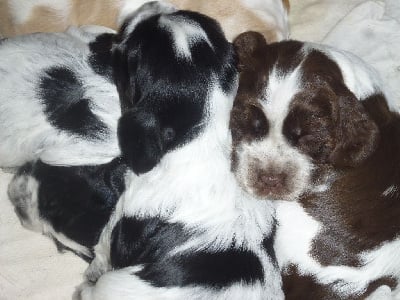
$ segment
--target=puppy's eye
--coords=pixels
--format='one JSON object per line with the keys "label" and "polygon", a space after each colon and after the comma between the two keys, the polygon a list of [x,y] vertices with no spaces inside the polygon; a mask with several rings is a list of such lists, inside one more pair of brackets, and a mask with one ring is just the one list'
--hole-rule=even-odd
{"label": "puppy's eye", "polygon": [[263,130],[263,120],[259,119],[252,119],[251,121],[251,125],[254,132],[254,133],[259,134],[261,134]]}
{"label": "puppy's eye", "polygon": [[174,129],[170,127],[167,127],[163,129],[162,134],[163,141],[167,143],[172,142],[174,139],[176,134]]}
{"label": "puppy's eye", "polygon": [[251,112],[249,118],[249,124],[251,128],[252,134],[257,137],[261,137],[266,135],[268,132],[268,122],[264,114],[258,107],[253,107],[252,105],[251,110]]}

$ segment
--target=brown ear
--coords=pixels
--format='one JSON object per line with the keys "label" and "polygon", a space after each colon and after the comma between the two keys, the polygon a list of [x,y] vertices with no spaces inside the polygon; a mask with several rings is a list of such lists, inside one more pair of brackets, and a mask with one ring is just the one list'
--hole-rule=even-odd
{"label": "brown ear", "polygon": [[267,47],[267,43],[264,37],[261,33],[252,31],[248,31],[240,34],[234,39],[233,44],[235,50],[238,57],[238,68],[240,72],[246,69],[252,69],[256,67],[259,62],[258,57],[265,55],[265,50]]}
{"label": "brown ear", "polygon": [[336,166],[349,167],[357,166],[370,156],[375,150],[379,141],[379,130],[376,124],[368,114],[361,103],[351,92],[347,90],[346,95],[339,96],[339,108],[338,123],[336,127],[336,139],[337,143],[330,157],[331,163]]}

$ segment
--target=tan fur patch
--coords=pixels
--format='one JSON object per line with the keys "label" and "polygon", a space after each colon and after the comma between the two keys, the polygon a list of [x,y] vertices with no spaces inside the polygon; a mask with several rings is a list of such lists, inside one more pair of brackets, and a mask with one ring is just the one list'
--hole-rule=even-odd
{"label": "tan fur patch", "polygon": [[277,41],[276,30],[278,29],[272,24],[267,24],[258,16],[242,4],[241,1],[237,0],[223,1],[215,1],[211,6],[209,0],[199,0],[195,1],[191,0],[170,0],[171,3],[182,9],[193,10],[205,14],[214,18],[220,22],[226,35],[228,40],[232,40],[239,34],[246,31],[257,31],[263,34],[268,43]]}
{"label": "tan fur patch", "polygon": [[9,11],[8,1],[6,0],[1,0],[0,3],[0,36],[5,37],[7,37],[15,35],[15,29],[13,25]]}
{"label": "tan fur patch", "polygon": [[112,0],[104,0],[100,1],[96,0],[72,0],[73,8],[71,12],[70,19],[73,25],[78,25],[76,26],[94,24],[109,27],[117,30],[117,17],[119,12],[119,8],[118,1]]}
{"label": "tan fur patch", "polygon": [[38,6],[33,9],[28,21],[22,24],[18,24],[14,25],[15,34],[23,34],[35,32],[47,32],[62,31],[66,29],[69,24],[63,20],[63,19],[56,10],[45,6]]}
{"label": "tan fur patch", "polygon": [[283,3],[285,8],[286,8],[287,12],[289,12],[290,8],[290,4],[289,0],[282,0]]}

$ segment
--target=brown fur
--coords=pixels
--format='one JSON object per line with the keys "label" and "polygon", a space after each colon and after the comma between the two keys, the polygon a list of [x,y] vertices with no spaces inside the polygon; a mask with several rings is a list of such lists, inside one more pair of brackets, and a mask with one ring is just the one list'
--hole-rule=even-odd
{"label": "brown fur", "polygon": [[[284,42],[266,45],[261,36],[256,33],[245,33],[233,41],[239,58],[240,75],[239,88],[232,112],[230,125],[233,139],[233,148],[232,155],[234,172],[238,159],[236,150],[241,143],[267,137],[269,124],[265,116],[262,122],[264,130],[262,135],[256,136],[254,122],[262,119],[259,101],[268,80],[268,75],[273,65],[283,73],[290,72],[302,62],[302,82],[305,88],[293,97],[283,127],[283,133],[292,146],[311,157],[315,168],[310,185],[318,185],[328,174],[332,183],[328,190],[321,192],[308,192],[298,200],[308,214],[323,225],[322,229],[314,239],[310,255],[323,265],[344,265],[356,267],[360,266],[359,254],[365,251],[374,249],[385,242],[394,240],[400,233],[400,114],[390,111],[383,95],[377,94],[360,101],[346,87],[339,66],[324,54],[315,50],[306,54],[300,51],[301,43],[295,42]],[[338,299],[337,295],[327,286],[317,284],[313,277],[299,274],[296,268],[291,267],[284,274],[284,289],[288,299]],[[393,288],[398,283],[390,278],[382,278],[370,283],[366,294],[348,298],[352,300],[363,299],[380,285],[386,284]],[[256,168],[251,163],[248,168]],[[393,185],[393,190],[386,190]]]}
{"label": "brown fur", "polygon": [[365,292],[360,295],[355,295],[344,298],[339,296],[330,288],[320,284],[310,275],[299,274],[297,267],[293,265],[291,265],[282,276],[283,285],[283,289],[285,293],[285,299],[288,300],[334,300],[363,300],[376,290],[379,286],[386,285],[393,289],[397,284],[394,279],[387,277],[371,282]]}
{"label": "brown fur", "polygon": [[[396,113],[389,113],[384,96],[376,95],[364,100],[363,104],[379,125],[380,141],[374,153],[359,166],[354,168],[336,169],[337,177],[328,192],[305,196],[301,201],[307,212],[315,218],[324,224],[324,231],[316,237],[313,247],[314,256],[324,265],[337,265],[341,264],[354,265],[359,264],[355,258],[358,253],[375,248],[385,241],[391,241],[400,234],[400,116]],[[392,185],[398,189],[384,195],[385,190]]]}

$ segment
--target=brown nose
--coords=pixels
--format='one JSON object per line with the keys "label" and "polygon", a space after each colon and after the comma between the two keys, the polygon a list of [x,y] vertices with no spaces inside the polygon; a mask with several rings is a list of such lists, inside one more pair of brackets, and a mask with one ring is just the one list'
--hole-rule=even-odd
{"label": "brown nose", "polygon": [[282,172],[268,171],[265,171],[258,173],[257,187],[260,193],[264,195],[275,196],[277,197],[285,193],[287,188],[287,174]]}

